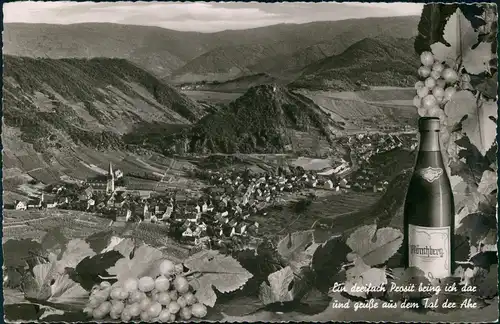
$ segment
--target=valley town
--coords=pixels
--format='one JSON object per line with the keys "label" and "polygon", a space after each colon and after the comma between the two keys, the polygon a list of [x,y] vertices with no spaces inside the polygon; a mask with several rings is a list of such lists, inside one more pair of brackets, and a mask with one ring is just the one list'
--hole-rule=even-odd
{"label": "valley town", "polygon": [[370,134],[359,134],[341,139],[341,143],[349,147],[356,147],[348,156],[340,158],[321,170],[306,170],[301,166],[288,163],[256,173],[249,168],[219,170],[197,169],[189,171],[191,176],[207,184],[204,189],[195,191],[189,189],[139,190],[128,184],[128,179],[139,177],[153,179],[159,183],[166,181],[165,177],[157,174],[136,174],[132,172],[127,173],[115,168],[109,163],[107,172],[89,179],[63,182],[44,186],[32,183],[40,191],[28,201],[20,200],[4,208],[17,210],[44,209],[56,209],[73,210],[93,213],[102,218],[109,219],[109,225],[131,222],[140,223],[153,223],[166,228],[172,237],[183,243],[199,246],[238,246],[254,239],[259,230],[259,223],[253,219],[257,215],[266,216],[268,208],[294,200],[312,200],[319,195],[330,194],[347,195],[351,192],[364,192],[383,193],[389,183],[382,174],[375,169],[379,164],[372,166],[372,158],[390,151],[403,149],[412,150],[416,149],[416,140],[413,134],[394,135]]}

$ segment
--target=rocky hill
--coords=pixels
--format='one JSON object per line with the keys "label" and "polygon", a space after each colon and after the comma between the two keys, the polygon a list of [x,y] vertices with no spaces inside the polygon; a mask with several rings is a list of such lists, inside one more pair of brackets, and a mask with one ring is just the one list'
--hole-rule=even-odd
{"label": "rocky hill", "polygon": [[263,152],[268,153],[288,151],[307,151],[317,153],[322,150],[328,150],[332,134],[340,130],[342,126],[329,122],[325,113],[311,100],[302,95],[292,92],[286,88],[275,84],[269,84],[253,87],[227,107],[205,117],[189,129],[177,134],[168,140],[162,140],[162,143],[169,143],[173,141],[182,143],[182,150],[199,153],[217,152],[222,153],[254,153]]}
{"label": "rocky hill", "polygon": [[[43,152],[47,150],[82,145],[98,148],[113,148],[122,146],[121,136],[130,131],[138,124],[156,122],[171,124],[188,124],[197,120],[204,115],[203,107],[142,69],[123,59],[37,59],[22,57],[4,56],[4,64],[3,113],[5,126],[15,129],[17,134],[23,142],[31,144],[36,151]],[[4,149],[16,152],[16,147],[10,147],[4,144]],[[10,136],[8,131],[4,136]]]}
{"label": "rocky hill", "polygon": [[419,59],[413,48],[414,38],[405,39],[382,36],[374,38],[366,38],[354,44],[338,55],[331,56],[306,67],[299,78],[291,83],[292,87],[322,90],[347,91],[357,89],[356,83],[360,82],[375,86],[410,86],[416,82],[415,72],[419,65]]}

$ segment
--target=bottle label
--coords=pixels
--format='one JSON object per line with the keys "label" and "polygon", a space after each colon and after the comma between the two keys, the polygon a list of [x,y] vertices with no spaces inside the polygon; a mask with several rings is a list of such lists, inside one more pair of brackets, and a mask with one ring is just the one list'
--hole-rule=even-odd
{"label": "bottle label", "polygon": [[443,169],[442,168],[438,168],[429,167],[425,168],[418,170],[418,174],[424,179],[430,183],[431,183],[438,179],[443,173]]}
{"label": "bottle label", "polygon": [[418,268],[424,272],[429,279],[436,278],[443,278],[451,276],[450,237],[450,227],[427,227],[417,226],[409,224],[408,237],[409,266]]}

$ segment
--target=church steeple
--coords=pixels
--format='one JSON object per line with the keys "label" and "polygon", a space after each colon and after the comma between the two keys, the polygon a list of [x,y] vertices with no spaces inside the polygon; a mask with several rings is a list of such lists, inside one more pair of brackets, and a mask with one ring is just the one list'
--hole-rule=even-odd
{"label": "church steeple", "polygon": [[107,194],[112,194],[115,190],[115,185],[114,180],[115,182],[114,174],[111,162],[110,161],[109,166],[108,175],[106,191]]}

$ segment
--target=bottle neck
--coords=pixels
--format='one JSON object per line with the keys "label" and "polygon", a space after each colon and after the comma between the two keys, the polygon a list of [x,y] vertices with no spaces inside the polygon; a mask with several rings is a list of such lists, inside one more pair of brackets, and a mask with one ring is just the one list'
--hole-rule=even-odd
{"label": "bottle neck", "polygon": [[440,152],[440,148],[439,133],[438,131],[421,131],[420,134],[420,144],[419,151],[422,152]]}

